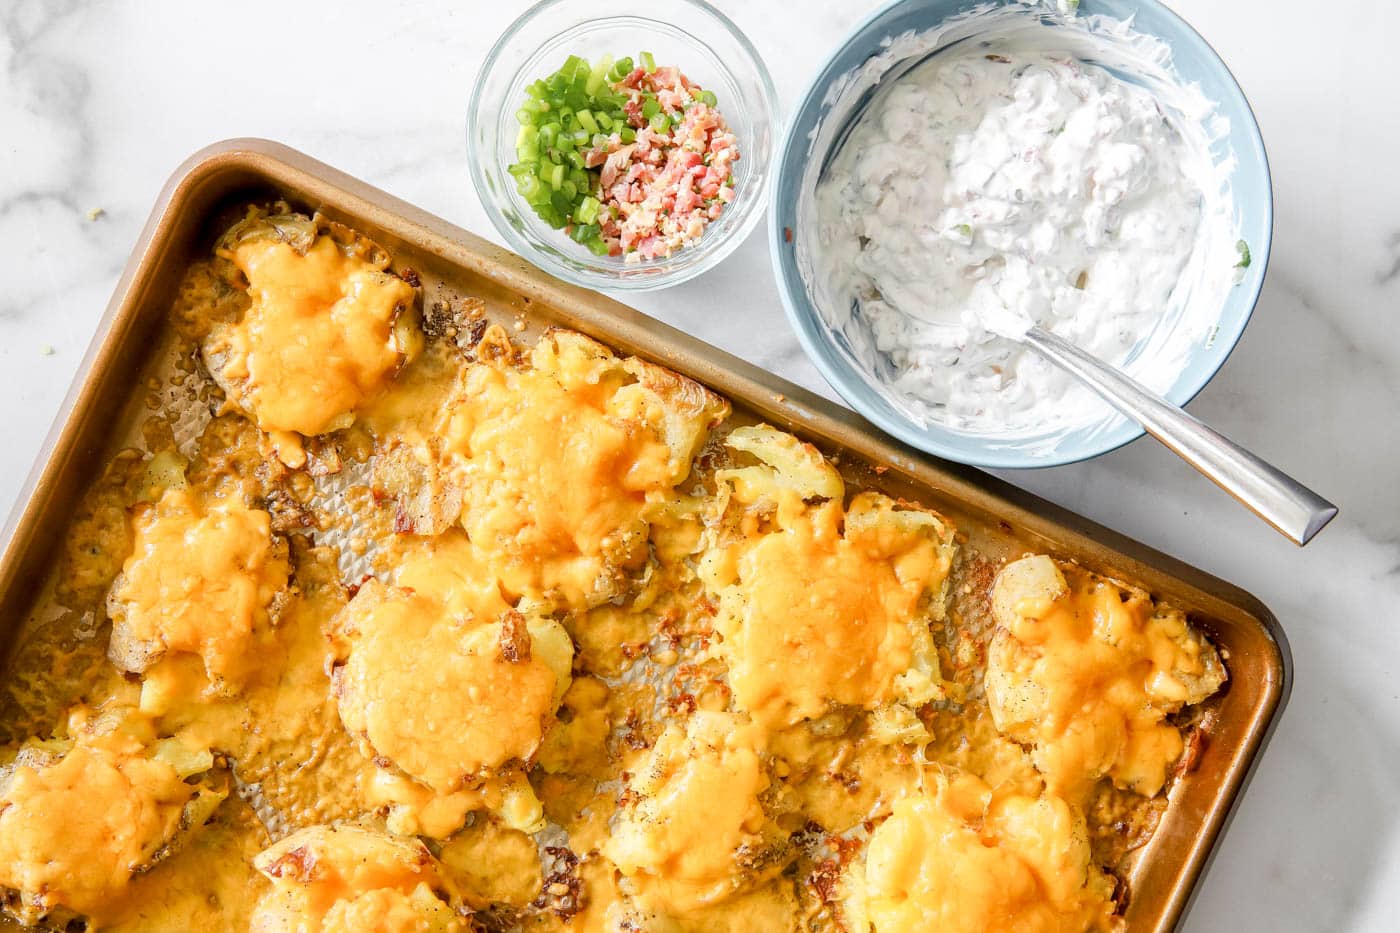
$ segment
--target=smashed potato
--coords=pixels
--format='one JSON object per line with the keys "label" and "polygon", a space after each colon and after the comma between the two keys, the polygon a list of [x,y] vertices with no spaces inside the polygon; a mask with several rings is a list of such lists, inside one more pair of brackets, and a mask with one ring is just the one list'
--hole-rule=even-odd
{"label": "smashed potato", "polygon": [[1191,628],[1182,612],[1157,606],[1140,590],[1125,589],[1071,565],[1058,565],[1046,556],[1031,556],[1006,565],[991,591],[993,611],[999,627],[990,646],[985,682],[989,706],[997,728],[1010,737],[1033,747],[1033,758],[1054,792],[1078,800],[1091,784],[1107,774],[1119,786],[1150,797],[1163,788],[1169,767],[1183,754],[1181,731],[1165,720],[1168,715],[1213,694],[1225,681],[1225,671],[1213,646]]}
{"label": "smashed potato", "polygon": [[222,239],[219,251],[244,277],[250,303],[238,321],[215,326],[202,347],[209,370],[229,398],[275,439],[282,460],[295,468],[306,462],[298,435],[312,436],[350,426],[361,403],[381,391],[396,371],[421,346],[421,336],[411,318],[417,295],[415,287],[387,270],[388,257],[359,243],[341,244],[330,236],[303,229],[297,218],[253,212]]}
{"label": "smashed potato", "polygon": [[255,933],[467,933],[469,912],[454,906],[459,900],[430,851],[420,842],[353,825],[309,827],[292,834],[258,855],[253,864],[273,885],[258,903],[250,927]]}
{"label": "smashed potato", "polygon": [[534,347],[529,368],[517,366],[510,350],[487,351],[488,347],[510,346],[502,329],[487,329],[477,354],[485,361],[464,370],[460,392],[441,428],[450,469],[461,489],[461,523],[474,543],[490,557],[508,592],[578,612],[624,594],[648,557],[648,512],[662,505],[689,473],[691,461],[710,429],[728,414],[728,404],[696,383],[634,358],[622,358],[584,336],[559,330],[546,335]]}
{"label": "smashed potato", "polygon": [[26,924],[46,918],[60,926],[67,917],[99,921],[123,894],[134,876],[170,853],[179,833],[200,827],[227,794],[227,781],[212,775],[208,781],[188,784],[187,779],[213,771],[214,759],[207,749],[190,749],[180,739],[157,740],[148,722],[134,713],[113,710],[100,714],[85,707],[73,710],[60,738],[29,741],[17,749],[11,762],[0,769],[0,886],[18,895],[5,901],[5,908]]}
{"label": "smashed potato", "polygon": [[[534,614],[528,617],[505,603],[498,591],[462,570],[474,567],[466,537],[447,536],[404,564],[394,587],[372,580],[365,583],[331,626],[335,644],[333,688],[344,727],[363,742],[366,755],[390,764],[431,794],[385,777],[381,781],[382,793],[415,810],[430,806],[430,798],[475,789],[508,771],[507,766],[531,762],[570,682],[573,650],[569,637],[556,620]],[[468,810],[494,802],[504,813],[523,806],[528,816],[515,815],[512,822],[538,823],[538,803],[517,773],[501,799],[468,795],[426,821],[395,823],[397,828],[440,836],[453,830]]]}
{"label": "smashed potato", "polygon": [[935,790],[896,801],[892,815],[873,831],[865,857],[851,864],[843,879],[844,906],[853,933],[930,930],[958,933],[1012,933],[1024,930],[1073,932],[1111,929],[1113,882],[1092,864],[1084,819],[1060,798],[1047,795],[1035,798],[1017,794],[997,794],[973,776],[934,777]]}
{"label": "smashed potato", "polygon": [[634,889],[641,903],[663,912],[683,912],[720,901],[780,870],[785,861],[786,840],[766,816],[759,798],[770,783],[756,748],[757,730],[731,714],[700,712],[691,717],[685,728],[668,727],[641,765],[629,788],[639,797],[622,812],[604,850]]}
{"label": "smashed potato", "polygon": [[716,649],[727,665],[737,704],[762,724],[776,729],[823,716],[839,706],[881,712],[880,729],[892,741],[916,740],[924,734],[912,711],[943,694],[930,624],[944,617],[943,594],[954,551],[950,530],[934,512],[902,508],[881,493],[863,492],[844,507],[840,477],[814,450],[765,425],[745,431],[737,448],[756,454],[761,464],[717,473],[720,480],[734,483],[735,498],[751,508],[739,521],[752,524],[756,511],[771,511],[771,528],[733,540],[718,539],[705,555],[700,574],[720,602],[716,628],[723,640]]}
{"label": "smashed potato", "polygon": [[287,544],[272,534],[270,514],[227,497],[205,502],[187,488],[170,488],[154,503],[140,505],[134,518],[134,548],[110,592],[107,609],[114,623],[107,656],[122,671],[145,674],[167,656],[185,654],[198,657],[215,692],[234,691],[256,664],[259,638],[266,635],[285,596],[290,571]]}

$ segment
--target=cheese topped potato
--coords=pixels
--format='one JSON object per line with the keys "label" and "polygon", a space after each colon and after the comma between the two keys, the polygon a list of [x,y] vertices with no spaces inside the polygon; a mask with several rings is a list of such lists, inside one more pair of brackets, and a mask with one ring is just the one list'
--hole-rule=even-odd
{"label": "cheese topped potato", "polygon": [[732,714],[702,711],[693,714],[685,726],[669,725],[639,766],[628,788],[637,796],[621,810],[602,852],[620,869],[640,905],[662,913],[685,912],[718,903],[778,872],[786,862],[786,838],[764,812],[760,797],[770,784],[757,749],[758,732],[751,724]]}
{"label": "cheese topped potato", "polygon": [[873,831],[864,857],[848,866],[842,882],[843,912],[852,933],[917,933],[931,929],[946,933],[1071,933],[1111,929],[1113,882],[1091,863],[1088,836],[1083,817],[1063,800],[1050,795],[1032,797],[1017,793],[996,793],[971,775],[934,776],[934,789],[895,801],[892,814]]}
{"label": "cheese topped potato", "polygon": [[660,506],[689,474],[691,462],[711,429],[728,414],[728,404],[698,384],[636,358],[622,358],[583,335],[562,331],[547,332],[535,345],[527,367],[517,366],[504,329],[489,327],[476,351],[481,362],[464,370],[459,395],[441,428],[448,464],[462,491],[461,523],[476,546],[488,555],[507,591],[579,612],[620,595],[648,557],[648,512]]}
{"label": "cheese topped potato", "polygon": [[63,737],[26,742],[0,770],[0,886],[18,895],[4,904],[21,922],[33,923],[44,917],[62,927],[62,920],[81,917],[95,923],[116,908],[135,874],[145,870],[171,851],[179,833],[201,826],[227,794],[227,780],[218,777],[192,784],[186,778],[210,774],[215,760],[207,749],[189,749],[177,738],[158,740],[147,722],[139,716],[77,708],[71,712]]}
{"label": "cheese topped potato", "polygon": [[253,211],[245,221],[231,229],[220,242],[218,254],[232,263],[245,280],[250,304],[238,320],[213,329],[202,348],[210,372],[229,398],[271,436],[282,460],[294,469],[306,462],[299,438],[345,428],[354,422],[357,407],[383,390],[398,369],[417,352],[423,340],[412,317],[418,289],[387,270],[388,257],[362,239],[346,245],[316,230],[316,223],[294,215],[268,215]]}
{"label": "cheese topped potato", "polygon": [[720,604],[715,626],[722,639],[717,651],[727,665],[736,704],[764,726],[778,729],[821,717],[839,706],[876,712],[875,730],[891,741],[917,739],[923,732],[912,711],[943,694],[930,624],[943,617],[943,594],[953,555],[952,530],[933,512],[898,505],[883,494],[865,491],[843,506],[844,485],[839,474],[816,450],[768,426],[735,429],[725,442],[732,448],[751,453],[760,463],[717,472],[717,480],[732,486],[732,501],[744,507],[735,529],[715,542],[704,558],[700,573]]}
{"label": "cheese topped potato", "polygon": [[[395,794],[391,778],[384,776],[385,793],[408,806],[429,807],[431,799],[470,790],[514,772],[513,789],[502,801],[492,797],[458,797],[459,805],[421,825],[396,824],[395,828],[442,836],[459,826],[461,817],[477,805],[520,806],[514,795],[531,795],[518,766],[532,760],[571,680],[572,643],[558,621],[533,613],[527,616],[504,600],[461,531],[429,540],[399,568],[395,585],[368,580],[332,623],[334,658],[333,689],[342,721],[370,757],[393,766],[417,784]],[[538,801],[523,804],[530,812],[538,811]]]}
{"label": "cheese topped potato", "polygon": [[1182,611],[1158,606],[1141,590],[1123,588],[1072,565],[1060,564],[1042,555],[1015,560],[1000,571],[992,590],[992,608],[998,627],[989,650],[985,683],[988,705],[999,731],[1033,748],[1033,759],[1054,792],[1077,800],[1098,779],[1108,775],[1116,785],[1150,797],[1163,788],[1168,768],[1183,754],[1181,730],[1165,720],[1170,713],[1208,698],[1222,686],[1227,674],[1214,647],[1189,625]]}
{"label": "cheese topped potato", "polygon": [[471,930],[466,911],[454,907],[458,900],[435,858],[421,842],[353,825],[307,827],[291,834],[255,857],[254,866],[271,882],[272,888],[260,898],[250,925],[251,933],[466,933]]}
{"label": "cheese topped potato", "polygon": [[234,692],[258,663],[258,641],[267,634],[286,595],[290,570],[287,544],[272,534],[270,514],[233,498],[202,498],[186,487],[167,488],[155,502],[138,505],[133,521],[135,547],[111,589],[107,604],[113,627],[107,656],[122,671],[147,675],[166,657],[182,655],[197,657],[212,687],[219,693]]}

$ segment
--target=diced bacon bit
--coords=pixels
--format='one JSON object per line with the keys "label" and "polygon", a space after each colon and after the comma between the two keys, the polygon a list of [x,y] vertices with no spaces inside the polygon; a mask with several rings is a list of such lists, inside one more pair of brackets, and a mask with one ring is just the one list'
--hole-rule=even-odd
{"label": "diced bacon bit", "polygon": [[499,646],[502,659],[508,663],[516,664],[529,662],[531,655],[531,641],[524,616],[514,609],[507,611],[502,618],[502,626],[499,638]]}
{"label": "diced bacon bit", "polygon": [[[650,74],[638,67],[613,86],[629,96],[622,109],[637,136],[634,143],[624,145],[619,134],[613,133],[605,147],[593,148],[584,154],[586,167],[601,167],[599,227],[610,256],[625,256],[627,262],[669,257],[677,250],[698,240],[709,223],[719,218],[734,196],[732,164],[740,159],[735,138],[720,113],[695,97],[700,90],[675,67],[660,67]],[[676,123],[659,132],[651,127],[643,111],[643,100],[646,93],[654,95],[664,114],[679,116]]]}
{"label": "diced bacon bit", "polygon": [[620,171],[627,163],[636,147],[635,145],[629,145],[616,149],[607,155],[603,164],[600,181],[604,189],[610,189],[614,184]]}

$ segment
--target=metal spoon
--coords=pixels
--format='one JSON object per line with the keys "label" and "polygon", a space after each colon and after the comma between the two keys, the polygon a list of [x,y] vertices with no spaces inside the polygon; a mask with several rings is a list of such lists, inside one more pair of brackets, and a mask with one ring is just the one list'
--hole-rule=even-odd
{"label": "metal spoon", "polygon": [[1121,413],[1137,421],[1148,432],[1281,533],[1302,547],[1339,512],[1336,506],[1098,358],[1037,325],[1022,332],[1001,333],[1028,346],[1084,383]]}

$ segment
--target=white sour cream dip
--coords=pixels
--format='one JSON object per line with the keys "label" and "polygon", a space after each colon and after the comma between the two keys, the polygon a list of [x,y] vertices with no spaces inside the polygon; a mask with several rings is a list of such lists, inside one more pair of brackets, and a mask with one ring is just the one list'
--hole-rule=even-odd
{"label": "white sour cream dip", "polygon": [[[1161,339],[1127,371],[1160,392],[1169,388],[1182,353],[1201,338],[1232,280],[1234,220],[1223,168],[1213,161],[1206,129],[1163,103],[1159,95],[1091,63],[1061,33],[1024,15],[1002,35],[982,33],[940,50],[876,92],[816,186],[817,256],[811,261],[837,325],[849,334],[856,355],[881,357],[865,361],[906,410],[960,431],[1039,434],[1106,416],[1106,405],[1040,356],[998,335],[1037,323],[1111,363],[1125,366],[1155,333]],[[1093,41],[1085,28],[1075,34],[1077,43]]]}

